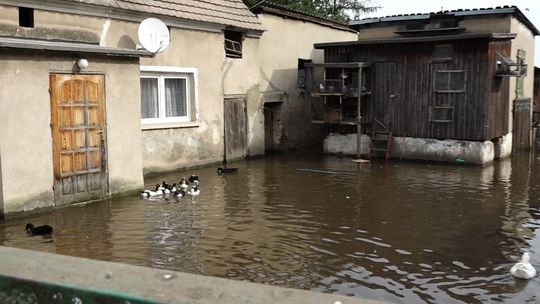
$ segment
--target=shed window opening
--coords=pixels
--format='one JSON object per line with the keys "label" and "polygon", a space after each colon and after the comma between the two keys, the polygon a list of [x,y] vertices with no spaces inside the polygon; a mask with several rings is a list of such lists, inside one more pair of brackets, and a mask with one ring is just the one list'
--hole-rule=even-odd
{"label": "shed window opening", "polygon": [[409,21],[403,28],[402,26],[402,30],[409,31],[414,31],[423,30],[425,26],[425,24],[424,22],[416,21]]}
{"label": "shed window opening", "polygon": [[21,27],[34,28],[34,10],[33,8],[19,7],[19,26]]}
{"label": "shed window opening", "polygon": [[458,23],[456,19],[452,18],[432,18],[432,20],[430,20],[430,28],[435,29],[441,29],[454,28],[458,26]]}
{"label": "shed window opening", "polygon": [[158,75],[143,75],[140,80],[141,88],[141,115],[143,123],[178,122],[190,121],[190,75],[180,76]]}
{"label": "shed window opening", "polygon": [[439,122],[443,123],[452,122],[453,120],[454,113],[454,109],[453,107],[445,106],[431,106],[429,115],[431,123],[432,122]]}
{"label": "shed window opening", "polygon": [[225,39],[224,43],[226,56],[228,58],[242,58],[242,47],[243,33],[241,32],[229,31],[225,31],[224,33]]}
{"label": "shed window opening", "polygon": [[464,70],[449,70],[451,71],[435,70],[434,89],[435,92],[444,93],[464,93],[465,89],[466,75]]}
{"label": "shed window opening", "polygon": [[447,45],[436,45],[433,50],[432,55],[432,60],[437,61],[445,60],[449,60],[453,59],[453,45],[449,44],[445,44]]}

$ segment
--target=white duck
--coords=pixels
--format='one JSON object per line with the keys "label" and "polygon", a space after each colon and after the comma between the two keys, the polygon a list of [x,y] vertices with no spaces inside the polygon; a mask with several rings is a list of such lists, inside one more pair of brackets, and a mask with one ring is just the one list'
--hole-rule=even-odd
{"label": "white duck", "polygon": [[510,270],[511,274],[515,277],[523,279],[528,279],[532,278],[536,275],[536,271],[534,267],[531,265],[530,261],[529,252],[524,252],[521,261],[512,266]]}

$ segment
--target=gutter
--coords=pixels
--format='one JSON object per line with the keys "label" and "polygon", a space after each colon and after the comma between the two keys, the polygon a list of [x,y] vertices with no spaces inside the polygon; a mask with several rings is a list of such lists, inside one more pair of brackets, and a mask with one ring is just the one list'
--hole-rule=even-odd
{"label": "gutter", "polygon": [[92,44],[78,43],[59,41],[40,40],[2,37],[0,37],[0,49],[22,49],[44,51],[56,51],[77,53],[94,54],[109,56],[138,58],[141,57],[153,57],[154,54],[145,50],[137,50],[118,48],[104,47]]}

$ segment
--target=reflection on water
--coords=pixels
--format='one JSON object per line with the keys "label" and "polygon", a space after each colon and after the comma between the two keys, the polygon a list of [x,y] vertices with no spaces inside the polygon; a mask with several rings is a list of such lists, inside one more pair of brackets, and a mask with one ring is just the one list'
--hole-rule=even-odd
{"label": "reflection on water", "polygon": [[[533,265],[540,269],[540,160],[524,155],[483,168],[403,162],[356,164],[345,158],[318,156],[275,156],[233,164],[240,167],[238,175],[216,176],[214,167],[193,171],[201,177],[201,196],[175,200],[144,200],[134,197],[59,209],[53,212],[0,222],[0,241],[3,245],[166,269],[176,270],[261,283],[405,303],[418,302],[438,303],[473,302],[540,302],[540,278],[522,282],[511,277],[508,270],[524,249],[530,251]],[[24,226],[27,222],[53,225],[55,232],[52,240],[25,236]],[[164,180],[175,182],[193,172],[182,172],[147,179],[148,188]],[[330,175],[316,170],[338,172]]]}

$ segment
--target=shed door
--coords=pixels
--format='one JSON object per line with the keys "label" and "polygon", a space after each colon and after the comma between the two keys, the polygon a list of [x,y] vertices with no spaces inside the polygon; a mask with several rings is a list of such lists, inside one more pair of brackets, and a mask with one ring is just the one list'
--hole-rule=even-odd
{"label": "shed door", "polygon": [[224,103],[224,115],[225,123],[224,121],[225,144],[225,161],[242,158],[247,155],[247,142],[246,103],[246,99],[243,97],[236,97],[234,98],[225,98]]}
{"label": "shed door", "polygon": [[373,94],[372,99],[374,112],[372,117],[378,121],[373,121],[373,126],[374,130],[379,130],[383,129],[390,130],[392,125],[393,107],[393,102],[398,95],[396,77],[397,69],[396,62],[378,62],[373,64],[373,71],[374,75],[372,84],[373,90]]}
{"label": "shed door", "polygon": [[514,100],[513,113],[513,142],[512,146],[514,151],[521,150],[530,149],[531,133],[531,99],[518,99]]}
{"label": "shed door", "polygon": [[107,180],[105,158],[105,147],[104,90],[104,75],[73,75],[51,74],[50,79],[51,101],[51,123],[53,143],[54,185],[55,201],[57,205],[103,198],[107,192]]}

